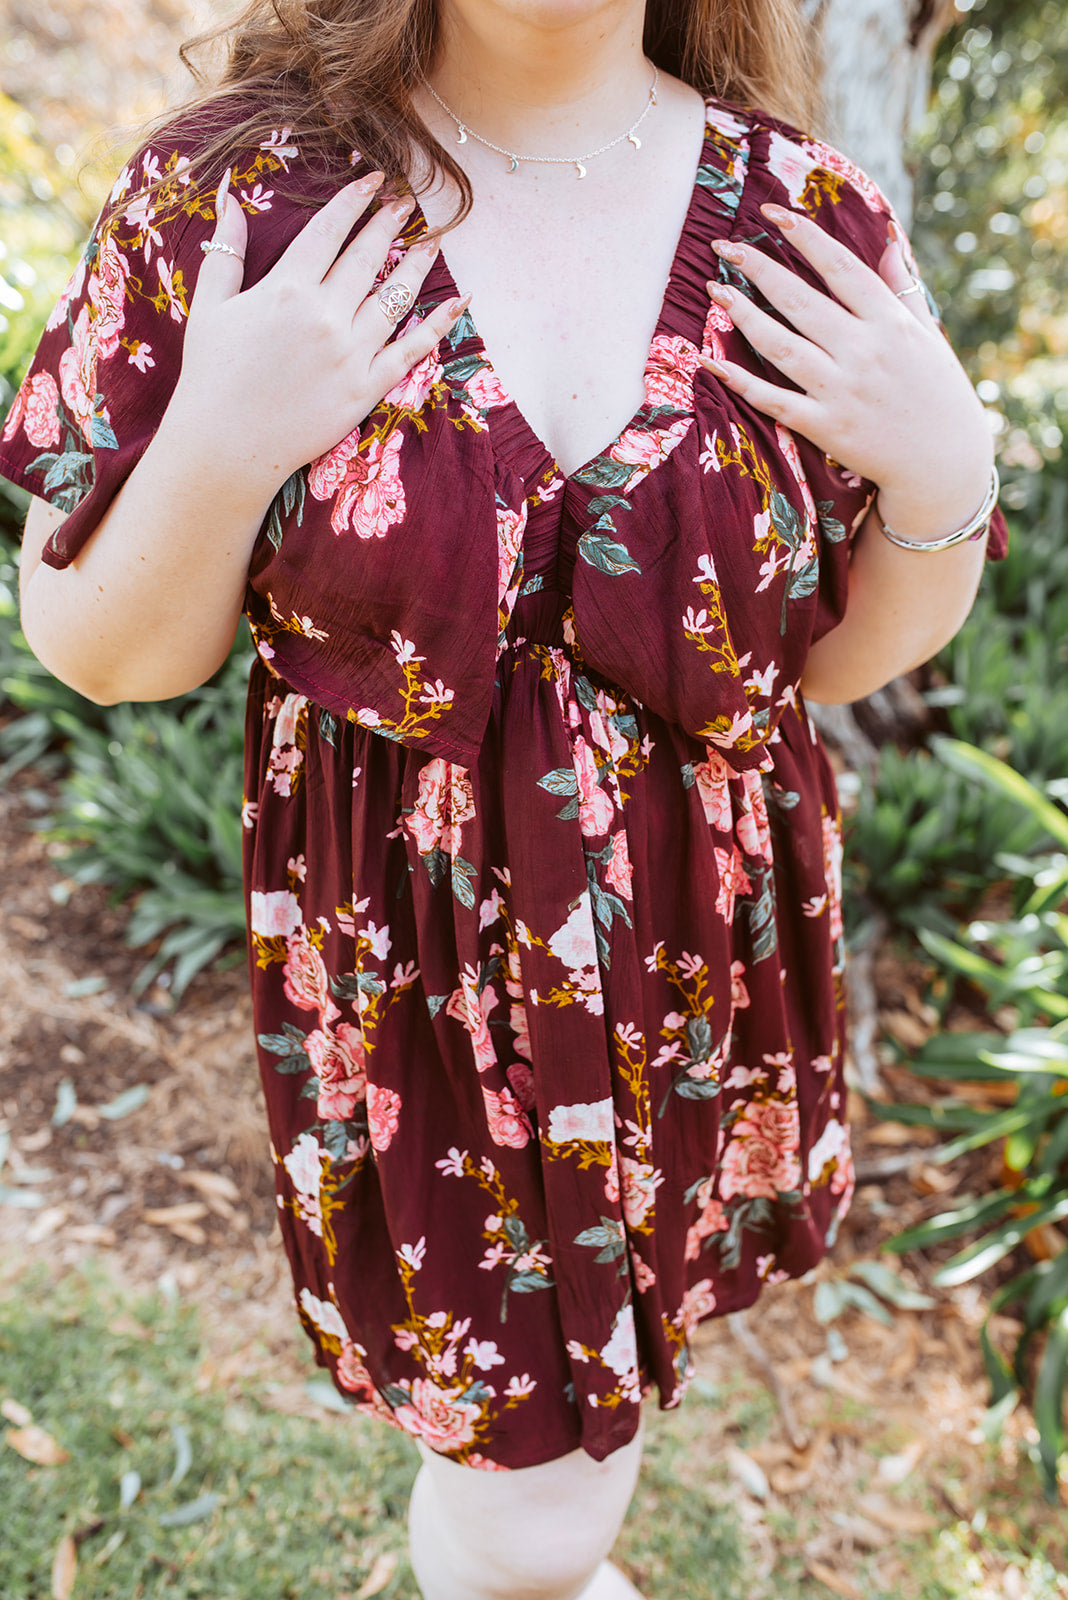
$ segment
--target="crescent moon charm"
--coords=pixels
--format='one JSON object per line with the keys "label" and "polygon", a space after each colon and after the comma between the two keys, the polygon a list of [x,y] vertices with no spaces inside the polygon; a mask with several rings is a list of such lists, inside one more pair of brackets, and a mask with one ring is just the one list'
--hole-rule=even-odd
{"label": "crescent moon charm", "polygon": [[458,134],[457,143],[460,144],[467,142],[468,136],[466,129],[462,124],[458,124]]}
{"label": "crescent moon charm", "polygon": [[628,135],[628,140],[636,150],[640,150],[642,141],[636,134],[632,133]]}
{"label": "crescent moon charm", "polygon": [[578,178],[581,179],[585,178],[587,169],[583,163],[577,160],[575,163]]}
{"label": "crescent moon charm", "polygon": [[518,168],[518,161],[515,156],[509,156],[509,160],[510,164],[508,170],[509,174],[514,173]]}

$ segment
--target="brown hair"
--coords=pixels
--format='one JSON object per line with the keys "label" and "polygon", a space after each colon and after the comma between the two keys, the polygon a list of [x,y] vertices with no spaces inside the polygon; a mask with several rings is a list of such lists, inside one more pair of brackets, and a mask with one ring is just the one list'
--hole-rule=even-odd
{"label": "brown hair", "polygon": [[[199,35],[181,48],[183,62],[202,85],[206,77],[192,57],[208,46],[226,47],[226,64],[215,83],[177,113],[206,112],[237,95],[241,103],[239,117],[218,126],[210,115],[198,165],[204,176],[221,173],[233,153],[261,143],[278,127],[289,127],[305,156],[337,157],[338,148],[357,151],[395,186],[408,183],[414,151],[454,180],[462,198],[454,222],[465,216],[472,200],[469,182],[449,151],[436,140],[415,110],[410,94],[431,68],[438,42],[437,0],[250,0],[235,19]],[[803,20],[798,0],[647,0],[643,47],[657,66],[706,94],[766,111],[815,133],[822,130],[818,53],[811,26]],[[174,125],[174,111],[155,126]]]}

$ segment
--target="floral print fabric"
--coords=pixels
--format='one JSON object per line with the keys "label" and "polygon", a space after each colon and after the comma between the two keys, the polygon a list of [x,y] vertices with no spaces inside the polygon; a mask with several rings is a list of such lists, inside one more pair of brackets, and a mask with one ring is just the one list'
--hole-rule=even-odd
{"label": "floral print fabric", "polygon": [[[797,689],[809,644],[844,614],[850,541],[874,489],[724,390],[697,365],[700,348],[758,368],[759,359],[707,298],[711,240],[734,232],[813,276],[786,241],[768,237],[758,207],[767,198],[805,210],[874,265],[886,242],[887,201],[843,156],[773,118],[711,101],[700,168],[649,355],[642,409],[601,453],[566,478],[505,391],[469,317],[355,432],[284,485],[263,527],[251,567],[247,609],[259,655],[250,681],[245,829],[252,986],[281,1223],[302,1322],[343,1395],[461,1462],[491,1470],[535,1464],[581,1446],[599,1460],[634,1436],[643,1395],[677,1406],[692,1374],[687,1341],[699,1320],[751,1304],[764,1284],[807,1272],[830,1243],[853,1190],[843,1080],[841,842],[833,775]],[[189,130],[169,149],[143,152],[118,182],[116,213],[95,235],[4,426],[4,472],[71,512],[47,555],[58,566],[73,558],[149,439],[174,383],[200,241],[212,232],[212,208],[189,174]],[[236,171],[250,226],[247,284],[263,274],[308,216],[294,198],[350,175],[302,168],[298,139],[281,129]],[[445,261],[438,259],[414,318],[454,291]]]}

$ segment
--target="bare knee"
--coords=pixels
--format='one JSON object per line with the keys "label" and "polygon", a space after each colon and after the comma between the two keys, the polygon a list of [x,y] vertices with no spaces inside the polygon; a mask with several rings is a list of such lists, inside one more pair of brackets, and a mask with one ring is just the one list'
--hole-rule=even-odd
{"label": "bare knee", "polygon": [[[571,1600],[581,1592],[615,1542],[634,1488],[640,1461],[641,1435],[600,1464],[581,1451],[542,1466],[498,1475],[478,1472],[424,1452],[425,1464],[417,1479],[412,1500],[413,1557],[417,1554],[416,1573],[430,1600],[450,1600],[454,1591],[487,1600]],[[435,1583],[429,1545],[439,1549],[435,1568],[452,1579]]]}

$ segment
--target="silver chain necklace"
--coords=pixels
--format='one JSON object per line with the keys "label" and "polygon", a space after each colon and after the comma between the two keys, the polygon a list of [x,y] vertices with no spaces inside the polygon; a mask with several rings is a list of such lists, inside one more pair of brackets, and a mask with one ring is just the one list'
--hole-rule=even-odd
{"label": "silver chain necklace", "polygon": [[629,141],[637,151],[642,146],[636,131],[656,104],[659,74],[654,63],[653,70],[653,81],[648,93],[648,100],[640,115],[630,128],[609,143],[578,157],[563,157],[539,155],[521,155],[492,143],[469,128],[441,98],[424,78],[424,86],[439,105],[456,124],[458,131],[457,143],[464,144],[470,137],[485,147],[508,158],[509,162],[508,173],[514,173],[521,162],[568,165],[575,166],[579,180],[586,176],[586,163],[625,141]]}

